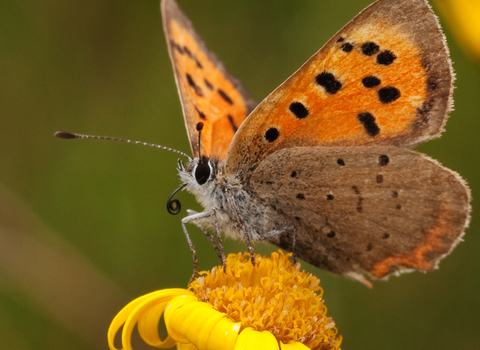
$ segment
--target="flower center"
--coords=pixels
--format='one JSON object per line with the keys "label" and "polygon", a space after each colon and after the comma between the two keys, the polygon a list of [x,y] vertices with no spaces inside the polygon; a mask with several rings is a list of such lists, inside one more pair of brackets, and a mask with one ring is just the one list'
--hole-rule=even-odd
{"label": "flower center", "polygon": [[326,349],[337,348],[341,341],[341,336],[337,336],[337,330],[332,319],[325,314],[327,310],[322,299],[323,290],[319,286],[320,280],[311,274],[300,270],[300,263],[292,265],[289,258],[291,254],[286,255],[281,251],[272,254],[270,259],[256,255],[255,266],[252,265],[248,254],[230,254],[227,258],[227,268],[225,273],[221,267],[215,267],[210,272],[204,271],[190,286],[199,300],[209,303],[218,311],[227,314],[232,321],[241,323],[243,329],[251,327],[258,331],[269,331],[279,340],[285,343],[292,341],[299,341],[311,349]]}

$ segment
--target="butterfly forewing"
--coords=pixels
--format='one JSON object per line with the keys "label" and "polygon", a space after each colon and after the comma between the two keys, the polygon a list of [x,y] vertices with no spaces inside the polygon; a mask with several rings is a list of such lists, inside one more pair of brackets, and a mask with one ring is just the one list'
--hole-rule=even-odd
{"label": "butterfly forewing", "polygon": [[370,5],[341,30],[318,52],[284,83],[265,99],[246,120],[234,139],[230,148],[227,163],[227,172],[232,173],[241,173],[255,167],[262,159],[276,150],[288,147],[321,145],[327,146],[391,145],[410,147],[440,134],[450,108],[453,77],[445,41],[437,20],[427,3],[423,0],[383,0]]}
{"label": "butterfly forewing", "polygon": [[[421,154],[397,147],[359,147],[349,148],[327,147],[296,147],[282,150],[266,158],[253,173],[250,183],[251,189],[256,196],[271,205],[297,225],[296,251],[301,258],[317,266],[336,273],[354,272],[356,266],[378,278],[408,269],[429,270],[434,269],[441,257],[449,253],[463,234],[468,218],[469,194],[463,180],[454,172]],[[272,242],[286,249],[291,250],[291,238],[287,235],[271,238]]]}
{"label": "butterfly forewing", "polygon": [[161,6],[165,33],[170,57],[173,65],[175,77],[181,100],[189,139],[194,156],[198,156],[199,147],[198,142],[198,133],[196,126],[198,122],[203,122],[204,126],[201,135],[201,151],[203,155],[225,158],[232,139],[236,131],[255,105],[238,81],[228,73],[220,61],[207,48],[205,44],[193,28],[191,23],[181,11],[176,3],[171,0],[163,0]]}

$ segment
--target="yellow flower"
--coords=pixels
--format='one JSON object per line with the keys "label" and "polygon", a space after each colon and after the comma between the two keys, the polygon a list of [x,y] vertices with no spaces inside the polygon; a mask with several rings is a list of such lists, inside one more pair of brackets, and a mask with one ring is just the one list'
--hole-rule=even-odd
{"label": "yellow flower", "polygon": [[480,0],[436,0],[436,2],[440,11],[445,18],[457,39],[467,51],[474,55],[478,59],[480,59]]}
{"label": "yellow flower", "polygon": [[[222,267],[214,267],[210,273],[205,271],[190,286],[190,290],[182,289],[167,289],[153,292],[136,299],[123,308],[113,320],[108,333],[109,349],[115,350],[113,342],[115,335],[123,324],[122,339],[123,350],[131,350],[130,336],[136,324],[140,335],[148,345],[161,348],[168,348],[176,345],[179,350],[193,349],[211,350],[270,349],[274,350],[339,349],[342,339],[337,333],[333,320],[326,315],[327,310],[322,299],[323,292],[316,277],[301,271],[299,262],[292,266],[288,255],[273,252],[269,259],[256,254],[254,267],[247,254],[230,254],[227,258],[225,273]],[[168,336],[165,340],[160,339],[158,332],[158,324],[163,313]]]}

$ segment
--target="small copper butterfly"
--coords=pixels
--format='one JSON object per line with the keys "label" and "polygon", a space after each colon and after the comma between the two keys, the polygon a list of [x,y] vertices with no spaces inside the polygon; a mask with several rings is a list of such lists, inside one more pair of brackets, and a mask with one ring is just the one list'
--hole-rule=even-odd
{"label": "small copper butterfly", "polygon": [[[454,77],[445,40],[437,19],[426,0],[378,0],[366,8],[336,34],[298,70],[257,106],[236,78],[230,75],[201,39],[174,0],[162,0],[161,9],[166,37],[193,155],[185,165],[179,161],[178,171],[183,185],[177,191],[184,188],[195,195],[205,210],[199,214],[190,210],[181,223],[196,262],[195,252],[186,228],[187,223],[215,230],[218,239],[205,232],[215,244],[219,257],[223,257],[219,232],[246,242],[252,254],[254,241],[267,240],[312,264],[333,273],[347,275],[369,285],[363,274],[377,279],[412,270],[426,271],[435,269],[440,261],[460,241],[469,220],[470,194],[465,181],[456,173],[442,166],[436,161],[410,149],[423,142],[440,136],[451,109]],[[170,198],[169,211],[178,209],[179,202]],[[75,137],[65,133],[57,136]]]}
{"label": "small copper butterfly", "polygon": [[468,223],[470,194],[465,182],[458,174],[441,166],[437,161],[409,149],[423,142],[439,136],[451,110],[453,74],[447,46],[437,19],[426,0],[379,0],[365,9],[335,35],[297,71],[257,106],[235,78],[231,76],[194,30],[191,23],[173,0],[163,0],[161,7],[165,32],[194,159],[179,167],[180,178],[188,191],[194,194],[205,209],[202,213],[189,212],[182,222],[186,234],[185,223],[194,223],[203,228],[211,228],[247,242],[251,250],[252,241],[267,240],[286,250],[294,251],[302,259],[316,266],[334,273],[348,275],[364,282],[362,272],[378,279],[410,270],[432,271],[460,240]]}

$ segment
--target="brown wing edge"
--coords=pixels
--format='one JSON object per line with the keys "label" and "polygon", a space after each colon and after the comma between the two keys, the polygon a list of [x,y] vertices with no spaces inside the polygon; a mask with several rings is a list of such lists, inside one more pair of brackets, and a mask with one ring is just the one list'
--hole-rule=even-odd
{"label": "brown wing edge", "polygon": [[[471,218],[471,191],[466,181],[456,172],[445,167],[438,161],[421,153],[415,152],[419,154],[425,159],[440,167],[443,171],[452,176],[454,180],[464,192],[461,194],[465,196],[465,210],[461,212],[454,212],[443,206],[440,211],[440,215],[437,221],[438,225],[432,227],[428,234],[423,246],[419,246],[417,249],[405,256],[399,256],[388,258],[375,264],[377,268],[370,271],[365,271],[359,268],[357,273],[365,273],[371,278],[377,280],[387,280],[391,276],[398,276],[404,273],[416,271],[428,272],[438,269],[440,261],[451,253],[456,246],[462,241],[466,230],[469,226]],[[464,223],[462,225],[458,225],[458,229],[450,234],[435,233],[435,229],[440,229],[444,226],[455,224],[454,219]],[[415,266],[415,258],[412,263],[409,267],[408,262],[410,257],[417,257],[421,255],[425,260],[418,260],[419,265]],[[405,258],[407,258],[408,263],[405,265]],[[450,219],[447,223],[444,219]],[[449,213],[452,216],[448,217]]]}
{"label": "brown wing edge", "polygon": [[228,72],[222,62],[218,59],[214,53],[209,50],[204,42],[194,29],[191,22],[181,10],[178,5],[174,0],[162,0],[160,5],[163,27],[166,38],[168,50],[174,72],[175,81],[178,89],[186,126],[193,155],[198,154],[198,145],[197,141],[198,133],[195,125],[190,125],[186,115],[187,111],[185,107],[185,102],[181,93],[178,77],[171,45],[169,43],[171,37],[168,23],[169,19],[174,19],[188,30],[188,31],[194,38],[204,53],[208,58],[227,79],[233,84],[235,88],[242,96],[245,102],[247,109],[247,115],[254,109],[257,104],[250,96],[246,90],[241,84],[240,81]]}

